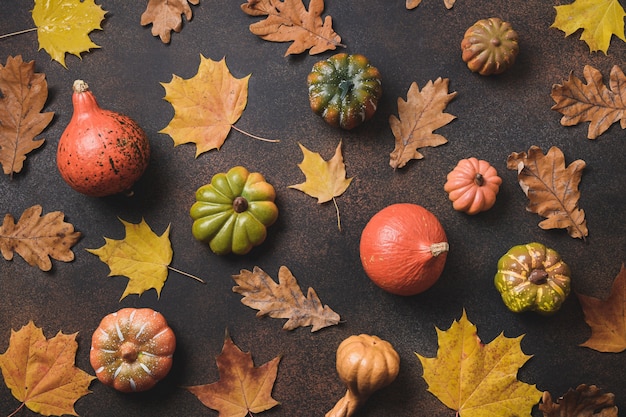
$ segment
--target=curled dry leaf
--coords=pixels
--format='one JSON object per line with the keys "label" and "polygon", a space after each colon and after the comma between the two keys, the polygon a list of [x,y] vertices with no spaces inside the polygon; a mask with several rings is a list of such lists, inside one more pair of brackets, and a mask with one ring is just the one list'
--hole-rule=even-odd
{"label": "curled dry leaf", "polygon": [[200,0],[149,0],[147,7],[141,17],[141,26],[152,24],[152,28],[151,32],[153,36],[159,36],[163,43],[169,43],[171,39],[171,31],[180,32],[183,24],[182,17],[183,13],[188,22],[192,19],[193,14],[189,4],[198,5]]}
{"label": "curled dry leaf", "polygon": [[398,108],[399,118],[393,115],[390,116],[389,121],[392,131],[395,137],[395,147],[390,156],[390,166],[395,169],[404,167],[411,159],[422,159],[423,155],[417,149],[423,147],[435,147],[447,143],[447,139],[441,135],[432,133],[433,131],[451,122],[456,117],[444,112],[448,103],[456,96],[456,92],[448,93],[449,79],[438,78],[434,82],[429,81],[420,92],[417,83],[413,82],[408,90],[406,102],[402,98],[398,98]]}
{"label": "curled dry leaf", "polygon": [[51,258],[61,261],[70,262],[75,258],[71,248],[81,236],[81,232],[76,232],[72,224],[64,222],[64,214],[59,211],[48,213],[42,216],[42,206],[36,205],[25,210],[16,224],[12,214],[6,214],[0,229],[0,251],[6,260],[13,260],[13,253],[17,253],[31,266],[37,265],[42,271],[49,271],[52,267]]}
{"label": "curled dry leaf", "polygon": [[0,65],[0,163],[5,174],[19,173],[22,169],[27,153],[43,145],[44,139],[34,140],[47,126],[53,118],[54,112],[41,113],[48,96],[47,82],[44,74],[34,72],[35,61],[24,63],[21,56],[14,57],[8,56],[6,66]]}
{"label": "curled dry leaf", "polygon": [[533,145],[528,152],[514,153],[510,154],[507,161],[508,169],[517,171],[519,184],[529,200],[526,210],[547,218],[539,223],[539,227],[543,229],[566,228],[571,237],[584,239],[588,234],[584,211],[578,207],[578,201],[580,197],[579,185],[583,170],[586,165],[583,160],[576,160],[566,167],[564,155],[559,148],[553,147],[544,155],[539,147]]}
{"label": "curled dry leaf", "polygon": [[265,19],[250,25],[250,31],[265,40],[276,42],[293,42],[286,52],[285,56],[302,53],[308,49],[311,56],[329,50],[333,50],[342,45],[340,36],[332,29],[332,16],[327,16],[322,20],[321,16],[324,9],[324,0],[310,0],[308,12],[301,0],[249,0],[241,6],[242,11],[251,16],[269,16]]}
{"label": "curled dry leaf", "polygon": [[608,130],[611,125],[619,121],[622,129],[626,129],[626,77],[620,67],[616,65],[611,69],[608,89],[602,82],[602,74],[596,69],[586,64],[583,71],[586,83],[571,74],[563,84],[556,84],[552,87],[551,96],[556,104],[551,107],[563,115],[560,121],[563,126],[572,126],[584,122],[590,122],[587,135],[588,139],[595,139]]}
{"label": "curled dry leaf", "polygon": [[616,353],[626,350],[626,269],[622,263],[621,270],[613,282],[609,297],[604,300],[581,294],[577,294],[584,312],[585,320],[592,330],[592,334],[590,338],[581,345],[602,352],[612,352]]}
{"label": "curled dry leaf", "polygon": [[289,320],[284,324],[283,329],[290,330],[303,326],[312,326],[311,333],[326,327],[338,324],[340,320],[340,316],[327,306],[322,304],[314,289],[309,287],[306,298],[303,294],[294,276],[286,266],[281,266],[278,275],[278,284],[260,268],[255,266],[252,272],[247,270],[242,270],[239,275],[232,275],[233,280],[239,285],[232,288],[233,292],[238,293],[244,296],[241,301],[246,306],[259,310],[257,316],[267,315],[273,318],[285,318]]}
{"label": "curled dry leaf", "polygon": [[205,406],[218,411],[220,416],[239,417],[245,417],[268,410],[279,404],[271,395],[277,374],[280,357],[275,358],[259,367],[255,367],[250,353],[243,353],[227,334],[225,338],[222,351],[216,360],[220,378],[219,381],[205,385],[189,386],[185,388],[197,397]]}
{"label": "curled dry leaf", "polygon": [[570,388],[565,394],[554,402],[549,392],[545,391],[543,394],[542,403],[539,404],[539,410],[543,412],[543,417],[618,417],[618,409],[614,402],[615,398],[614,393],[606,393],[594,385],[581,384],[574,390]]}
{"label": "curled dry leaf", "polygon": [[[25,406],[35,412],[46,416],[53,415],[77,415],[74,406],[75,402],[82,397],[90,393],[89,386],[94,377],[75,366],[75,361],[78,344],[76,340],[77,333],[67,335],[60,332],[50,339],[46,339],[41,328],[36,327],[32,321],[17,331],[11,331],[9,346],[5,353],[0,354],[0,367],[5,382],[15,398],[23,403],[18,410]],[[12,415],[17,414],[17,409]]]}

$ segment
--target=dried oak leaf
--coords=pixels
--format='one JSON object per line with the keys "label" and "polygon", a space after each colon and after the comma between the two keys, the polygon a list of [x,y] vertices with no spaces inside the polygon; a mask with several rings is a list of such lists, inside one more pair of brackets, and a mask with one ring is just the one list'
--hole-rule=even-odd
{"label": "dried oak leaf", "polygon": [[103,9],[92,0],[47,0],[45,1],[36,1],[32,13],[33,20],[36,25],[40,49],[45,49],[53,60],[57,61],[66,68],[65,55],[69,53],[81,57],[81,52],[87,52],[93,48],[100,48],[89,37],[89,33],[95,30],[101,30],[101,23],[106,13]]}
{"label": "dried oak leaf", "polygon": [[607,130],[613,124],[619,121],[622,129],[626,129],[626,77],[621,69],[616,65],[611,69],[609,82],[610,90],[602,82],[602,74],[596,69],[586,64],[583,71],[586,83],[574,76],[570,73],[568,80],[561,84],[553,85],[551,95],[556,104],[551,107],[563,115],[560,121],[563,126],[572,126],[584,122],[590,122],[587,135],[588,139],[595,139]]}
{"label": "dried oak leaf", "polygon": [[280,357],[275,358],[259,367],[255,367],[250,353],[244,353],[235,345],[229,335],[226,335],[221,354],[216,358],[220,379],[216,382],[209,384],[185,387],[186,389],[196,396],[204,405],[219,412],[219,416],[238,417],[245,417],[268,410],[279,404],[271,395],[274,383],[276,379]]}
{"label": "dried oak leaf", "polygon": [[613,393],[605,393],[594,385],[581,384],[575,390],[571,389],[554,403],[549,392],[545,391],[543,394],[542,403],[539,404],[539,410],[543,412],[543,417],[618,417],[618,409],[614,402],[615,397]]}
{"label": "dried oak leaf", "polygon": [[48,96],[48,89],[45,74],[34,72],[34,61],[24,63],[21,56],[14,57],[8,56],[6,66],[0,65],[0,163],[5,174],[19,173],[22,169],[27,154],[43,145],[44,139],[34,140],[47,126],[53,118],[54,112],[41,113]]}
{"label": "dried oak leaf", "polygon": [[305,175],[306,179],[304,183],[289,186],[288,188],[296,189],[305,193],[310,196],[318,199],[318,205],[332,200],[335,206],[337,217],[338,228],[341,230],[340,216],[338,206],[335,198],[343,194],[351,183],[352,178],[346,178],[346,171],[341,150],[341,142],[339,142],[334,155],[329,161],[325,161],[319,154],[309,150],[301,144],[299,144],[304,156],[302,161],[298,166]]}
{"label": "dried oak leaf", "polygon": [[247,104],[248,86],[249,75],[243,78],[238,79],[232,76],[226,64],[225,59],[217,62],[200,55],[201,61],[196,76],[186,80],[174,74],[171,83],[161,83],[166,92],[164,99],[173,105],[175,112],[174,117],[165,128],[159,132],[171,135],[175,146],[187,143],[196,143],[196,156],[213,149],[218,149],[222,146],[235,122],[239,119]]}
{"label": "dried oak leaf", "polygon": [[544,155],[539,147],[532,145],[528,152],[514,153],[510,154],[507,161],[508,169],[517,170],[519,184],[529,200],[526,210],[547,218],[539,223],[539,227],[543,229],[566,228],[571,237],[584,239],[588,234],[584,211],[578,207],[578,201],[580,197],[579,185],[583,170],[586,165],[583,160],[576,160],[566,167],[564,155],[559,148],[553,147]]}
{"label": "dried oak leaf", "polygon": [[302,53],[308,49],[311,56],[329,50],[335,50],[338,46],[342,46],[340,36],[332,29],[332,16],[326,16],[323,21],[321,17],[324,9],[324,0],[310,0],[308,12],[301,0],[249,0],[240,7],[247,14],[253,16],[269,16],[264,20],[254,23],[249,26],[251,32],[265,40],[276,42],[293,42],[287,50],[285,56]]}
{"label": "dried oak leaf", "polygon": [[592,330],[592,335],[586,342],[581,345],[601,352],[612,352],[616,353],[626,350],[626,270],[623,263],[621,269],[614,281],[609,296],[606,300],[601,300],[597,298],[581,294],[577,294],[584,312],[585,320]]}
{"label": "dried oak leaf", "polygon": [[139,224],[133,224],[120,219],[125,227],[126,237],[121,240],[110,239],[105,237],[105,245],[97,249],[85,249],[91,253],[98,256],[100,260],[108,265],[110,269],[109,276],[126,276],[129,280],[128,284],[120,299],[120,300],[130,294],[136,294],[141,295],[144,291],[155,289],[158,297],[168,276],[168,269],[173,257],[173,252],[169,238],[169,225],[160,237],[154,233],[143,218]]}
{"label": "dried oak leaf", "polygon": [[624,18],[626,14],[623,9],[618,0],[575,0],[573,3],[559,6],[555,6],[556,14],[555,20],[551,27],[562,30],[568,36],[580,29],[583,29],[580,39],[586,42],[591,52],[601,50],[606,54],[610,45],[612,35],[616,36],[622,40],[626,41],[624,30]]}
{"label": "dried oak leaf", "polygon": [[392,131],[395,137],[395,148],[390,155],[390,166],[395,169],[404,167],[411,159],[422,159],[423,155],[416,149],[423,147],[435,147],[447,143],[447,139],[441,135],[432,133],[437,129],[451,122],[456,117],[444,112],[448,103],[456,96],[456,92],[448,93],[449,79],[436,78],[435,82],[429,81],[420,92],[417,83],[413,82],[408,90],[406,102],[402,98],[398,98],[398,108],[399,118],[393,115],[390,116],[389,121]]}
{"label": "dried oak leaf", "polygon": [[233,292],[243,295],[241,302],[248,307],[259,310],[257,316],[268,316],[274,318],[284,318],[289,320],[284,324],[283,329],[290,330],[303,326],[312,326],[311,332],[339,323],[341,317],[327,306],[322,304],[317,294],[313,288],[309,288],[305,298],[294,276],[286,266],[280,266],[277,283],[259,267],[255,266],[253,271],[241,270],[240,274],[231,276],[238,285],[232,288]]}
{"label": "dried oak leaf", "polygon": [[58,210],[41,216],[43,208],[39,205],[35,205],[24,211],[16,224],[12,214],[6,214],[0,229],[0,251],[6,260],[12,260],[14,252],[18,254],[31,266],[37,265],[42,271],[49,271],[52,267],[51,258],[61,261],[70,262],[75,258],[71,248],[81,236],[80,232],[75,231],[72,224],[64,222],[64,214]]}
{"label": "dried oak leaf", "polygon": [[[416,8],[421,4],[422,0],[406,0],[406,9],[414,9]],[[444,0],[445,7],[448,9],[452,8],[456,1],[457,0]]]}
{"label": "dried oak leaf", "polygon": [[437,330],[439,348],[435,358],[426,358],[416,353],[424,369],[423,377],[428,384],[428,391],[435,395],[446,406],[457,411],[457,416],[465,417],[513,415],[517,416],[530,415],[533,406],[539,402],[542,393],[536,389],[535,385],[530,385],[517,380],[517,371],[532,357],[525,354],[521,349],[520,343],[523,336],[508,338],[501,334],[488,344],[483,344],[477,334],[477,328],[467,318],[464,310],[460,321],[454,321],[449,330],[445,331]]}
{"label": "dried oak leaf", "polygon": [[152,24],[152,28],[151,32],[153,36],[159,36],[162,42],[168,44],[171,39],[171,31],[180,32],[182,29],[182,15],[184,14],[188,22],[192,19],[193,14],[189,4],[198,5],[200,0],[149,0],[147,7],[141,17],[140,25],[144,26]]}
{"label": "dried oak leaf", "polygon": [[32,321],[16,332],[12,330],[8,348],[0,357],[0,367],[5,383],[17,400],[22,402],[19,408],[24,406],[37,413],[48,416],[77,415],[74,409],[74,405],[77,400],[91,392],[88,388],[94,377],[83,371],[75,366],[75,359],[78,346],[76,338],[77,333],[67,335],[60,332],[51,339],[46,339],[41,328],[36,327]]}

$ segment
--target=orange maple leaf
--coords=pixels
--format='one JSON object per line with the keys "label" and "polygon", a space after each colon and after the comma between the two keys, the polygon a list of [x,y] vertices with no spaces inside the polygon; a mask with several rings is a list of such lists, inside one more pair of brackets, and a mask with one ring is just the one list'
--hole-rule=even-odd
{"label": "orange maple leaf", "polygon": [[327,15],[323,21],[321,17],[324,7],[324,0],[310,0],[308,12],[301,0],[248,0],[248,2],[241,5],[241,9],[247,14],[253,16],[268,16],[265,20],[252,24],[249,28],[252,33],[267,41],[280,42],[293,42],[284,55],[299,54],[309,49],[309,54],[314,55],[329,50],[334,50],[341,45],[341,37],[332,29],[332,18]]}
{"label": "orange maple leaf", "polygon": [[399,118],[391,114],[389,120],[390,126],[395,137],[395,147],[390,156],[390,166],[395,169],[404,167],[411,159],[422,159],[423,155],[416,149],[423,147],[435,147],[447,143],[447,139],[441,135],[434,134],[433,131],[451,122],[456,117],[444,112],[448,103],[456,96],[456,92],[448,93],[449,80],[439,78],[433,82],[429,81],[420,92],[417,83],[413,82],[408,91],[406,101],[398,97],[398,108]]}
{"label": "orange maple leaf", "polygon": [[619,121],[622,129],[626,129],[626,77],[621,69],[616,65],[611,69],[609,82],[610,90],[602,82],[602,74],[596,69],[586,64],[583,71],[586,83],[571,74],[566,82],[562,84],[556,84],[552,87],[551,96],[556,104],[551,107],[563,115],[560,121],[563,126],[572,126],[584,122],[590,122],[587,135],[588,139],[595,139],[607,130],[613,124]]}
{"label": "orange maple leaf", "polygon": [[279,404],[276,400],[271,397],[271,393],[277,374],[280,357],[275,358],[261,366],[255,368],[250,353],[243,353],[233,342],[227,333],[222,351],[216,360],[220,377],[219,381],[205,385],[190,386],[185,388],[195,395],[206,407],[219,411],[219,416],[242,417],[268,410]]}
{"label": "orange maple leaf", "polygon": [[584,312],[585,320],[592,330],[592,334],[590,338],[581,345],[602,352],[621,352],[626,350],[626,269],[623,263],[621,269],[614,281],[608,298],[604,300],[581,294],[577,294]]}
{"label": "orange maple leaf", "polygon": [[514,153],[510,154],[507,161],[508,169],[517,170],[519,184],[529,200],[526,210],[547,218],[539,223],[539,227],[543,229],[566,228],[571,237],[584,239],[588,234],[584,211],[578,207],[578,201],[580,197],[579,185],[583,170],[586,164],[583,160],[576,160],[566,167],[564,155],[559,148],[553,147],[544,155],[539,147],[533,145],[528,152]]}
{"label": "orange maple leaf", "polygon": [[6,66],[0,65],[0,163],[5,174],[20,173],[27,154],[43,145],[44,139],[34,140],[47,126],[53,118],[54,112],[40,113],[47,100],[48,93],[47,84],[44,74],[34,72],[35,61],[24,63],[21,56],[14,57],[8,56]]}
{"label": "orange maple leaf", "polygon": [[182,28],[182,15],[184,14],[187,20],[190,21],[193,15],[189,4],[198,5],[200,0],[149,0],[147,7],[142,15],[140,22],[142,26],[152,24],[152,28],[151,32],[153,36],[159,36],[163,43],[169,43],[171,39],[171,31],[180,32]]}
{"label": "orange maple leaf", "polygon": [[16,399],[22,402],[20,408],[24,406],[37,413],[45,415],[62,415],[66,414],[77,415],[74,409],[74,403],[83,396],[89,393],[89,386],[94,377],[74,366],[75,358],[78,345],[75,339],[77,333],[67,335],[60,332],[50,340],[46,339],[41,328],[36,327],[32,321],[16,332],[12,330],[8,349],[0,357],[0,368],[6,384]]}

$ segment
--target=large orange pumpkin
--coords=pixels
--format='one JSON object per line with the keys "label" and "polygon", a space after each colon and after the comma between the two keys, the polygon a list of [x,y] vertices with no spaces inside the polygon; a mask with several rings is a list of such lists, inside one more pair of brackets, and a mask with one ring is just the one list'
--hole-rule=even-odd
{"label": "large orange pumpkin", "polygon": [[434,214],[420,205],[405,203],[389,205],[374,215],[367,224],[362,233],[360,243],[360,256],[363,267],[368,277],[381,288],[393,294],[409,296],[423,292],[432,286],[439,278],[444,268],[449,246],[445,232],[441,224]]}

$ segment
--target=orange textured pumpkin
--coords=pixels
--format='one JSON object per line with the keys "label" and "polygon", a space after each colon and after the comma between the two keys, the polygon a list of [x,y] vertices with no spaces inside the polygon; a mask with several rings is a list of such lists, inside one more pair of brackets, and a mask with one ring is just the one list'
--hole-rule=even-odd
{"label": "orange textured pumpkin", "polygon": [[61,176],[70,187],[83,194],[96,197],[101,197],[129,191],[134,183],[142,176],[149,162],[150,150],[148,138],[139,125],[129,117],[116,112],[100,108],[92,92],[83,80],[75,80],[73,87],[72,101],[73,107],[73,115],[62,135],[57,148],[57,166]]}
{"label": "orange textured pumpkin", "polygon": [[484,75],[499,74],[505,71],[513,65],[519,52],[518,37],[511,24],[496,17],[485,19],[481,19],[468,28],[461,43],[462,55],[463,60],[471,71]]}
{"label": "orange textured pumpkin", "polygon": [[447,176],[447,181],[444,186],[444,190],[449,194],[449,199],[453,202],[453,206],[455,210],[464,212],[471,215],[490,209],[495,204],[497,195],[502,181],[495,168],[486,161],[473,157],[460,160],[456,166]]}
{"label": "orange textured pumpkin", "polygon": [[103,384],[108,385],[122,392],[136,392],[148,390],[167,375],[172,365],[172,358],[176,345],[176,339],[173,331],[168,325],[163,315],[149,308],[136,309],[132,308],[124,308],[103,318],[99,326],[92,335],[92,343],[90,353],[90,362],[98,378]]}
{"label": "orange textured pumpkin", "polygon": [[435,215],[423,207],[415,204],[402,203],[391,205],[381,210],[372,217],[363,230],[360,242],[360,256],[363,267],[369,278],[381,288],[393,294],[409,296],[423,292],[432,286],[439,278],[444,268],[449,247],[444,229]]}

